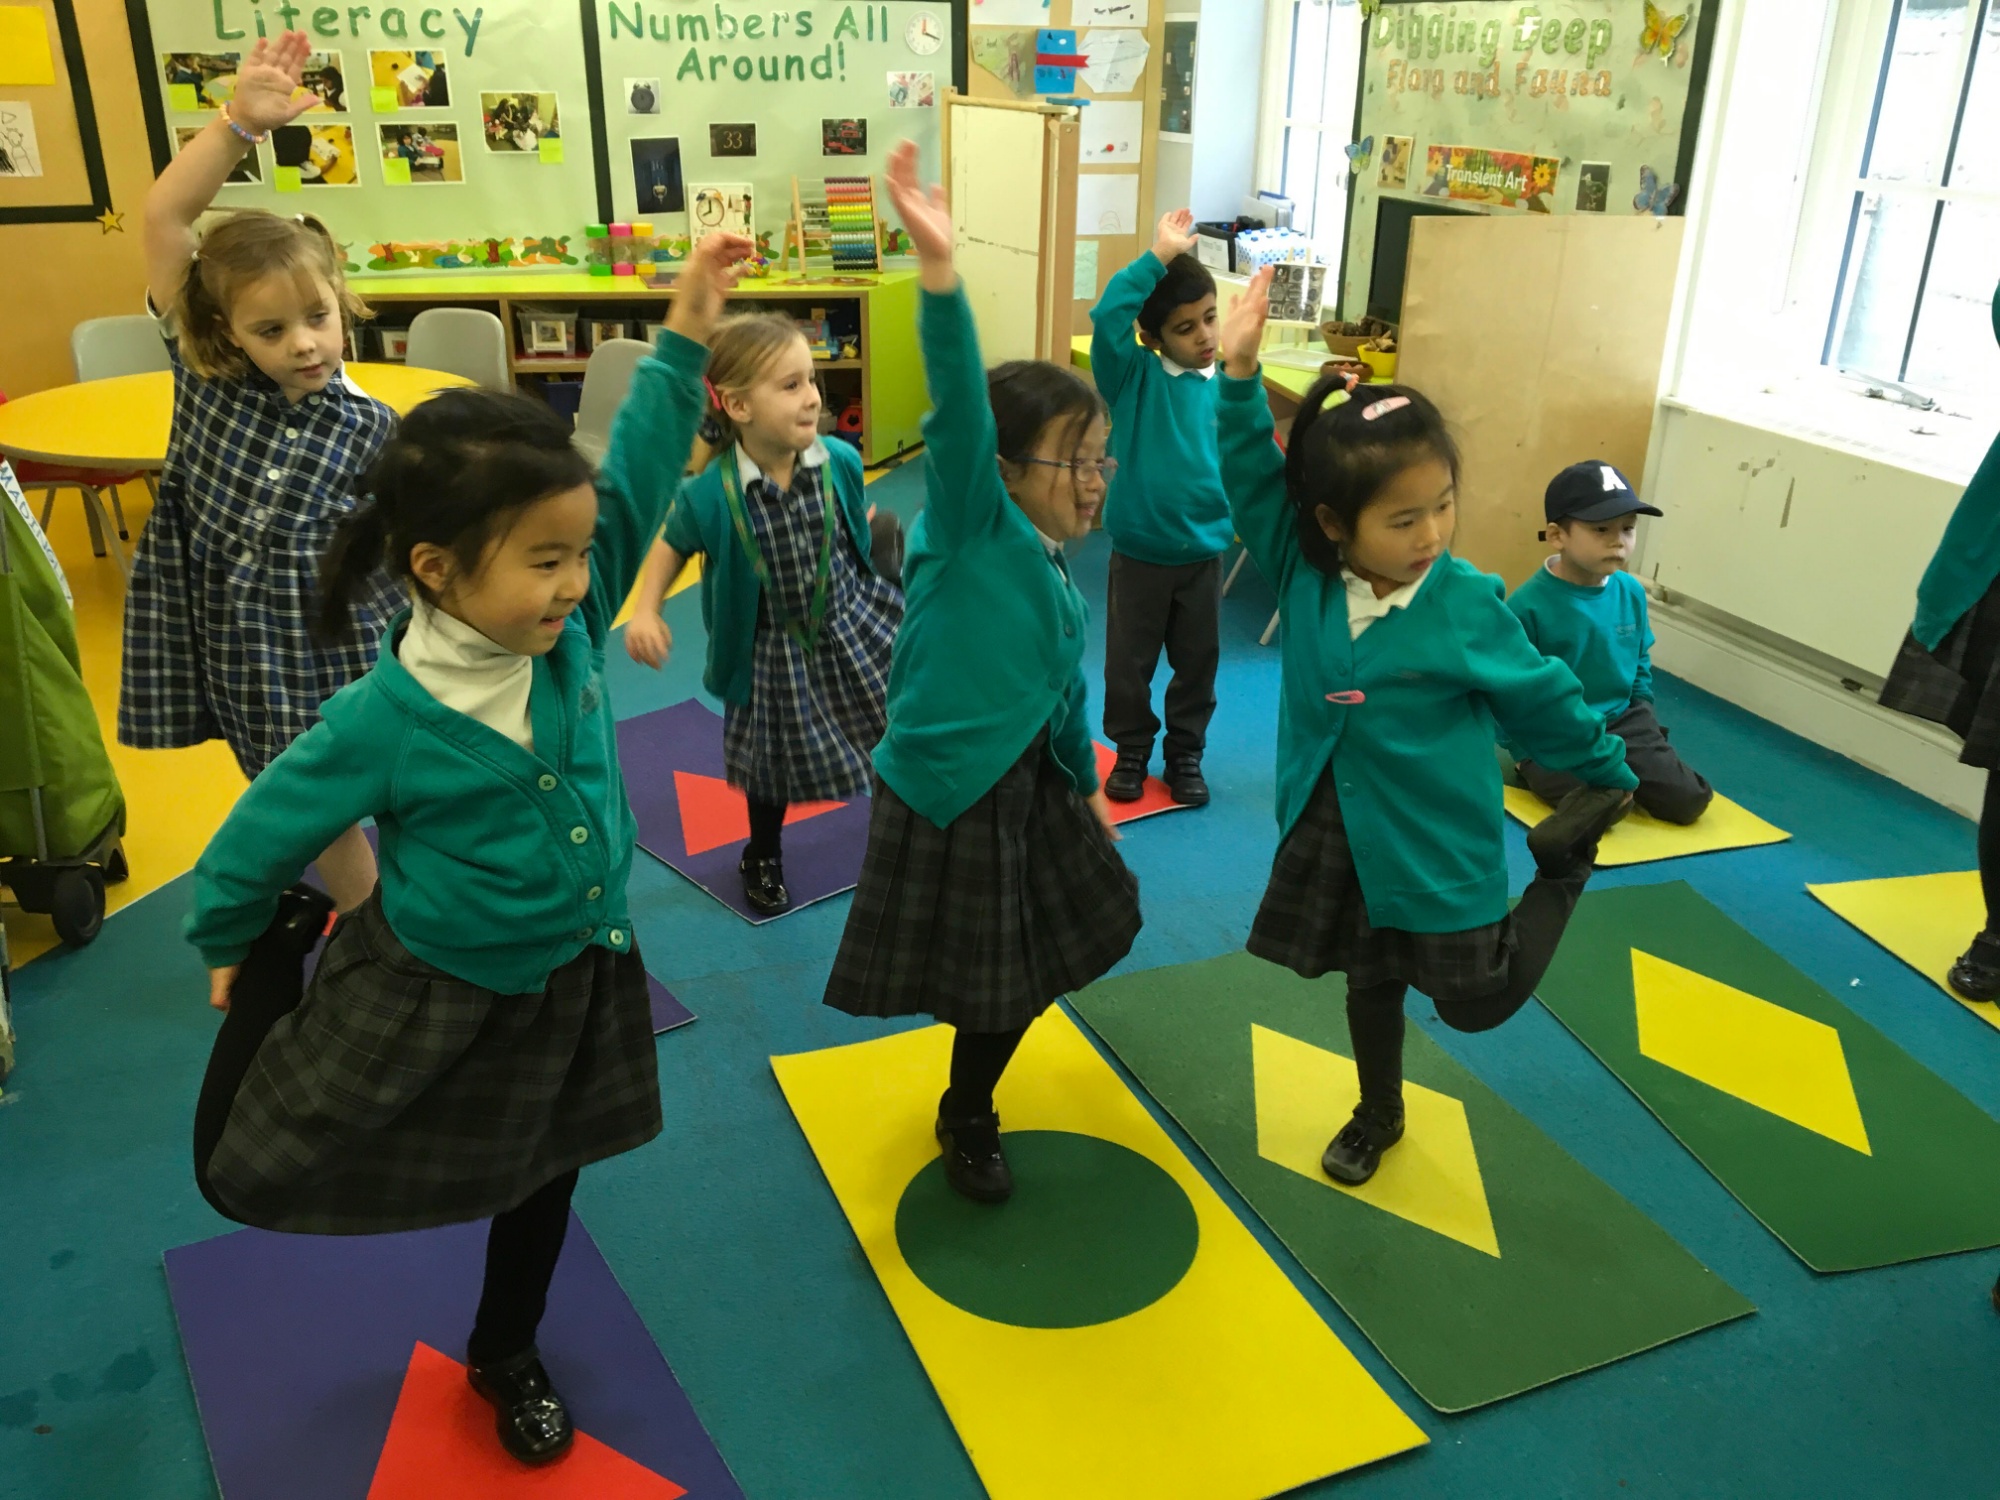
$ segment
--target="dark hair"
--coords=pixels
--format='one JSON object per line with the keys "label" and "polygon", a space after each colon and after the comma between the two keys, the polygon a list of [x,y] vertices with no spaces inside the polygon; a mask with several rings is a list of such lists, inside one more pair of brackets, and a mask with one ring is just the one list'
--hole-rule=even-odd
{"label": "dark hair", "polygon": [[[1349,535],[1355,532],[1360,515],[1398,473],[1428,459],[1445,463],[1455,485],[1461,473],[1460,452],[1436,406],[1418,391],[1402,385],[1363,385],[1343,402],[1331,399],[1347,387],[1340,375],[1326,375],[1312,386],[1295,418],[1287,448],[1285,470],[1288,497],[1295,510],[1298,534],[1305,559],[1323,572],[1337,575],[1342,565],[1341,551],[1321,527],[1316,510],[1325,505]],[[1401,401],[1390,410],[1381,410],[1383,404]]]}
{"label": "dark hair", "polygon": [[1167,263],[1166,273],[1148,296],[1137,317],[1138,324],[1145,333],[1158,337],[1174,310],[1216,294],[1217,288],[1211,271],[1193,255],[1184,253]]}
{"label": "dark hair", "polygon": [[410,411],[362,478],[363,506],[341,524],[321,564],[317,629],[323,640],[339,639],[350,628],[353,602],[371,588],[371,578],[382,568],[422,593],[409,564],[412,547],[425,543],[447,548],[467,575],[477,572],[487,547],[527,506],[593,480],[589,462],[572,446],[570,425],[541,400],[480,389],[453,389],[436,394]]}
{"label": "dark hair", "polygon": [[996,426],[996,449],[1000,458],[1018,464],[1034,456],[1041,436],[1051,424],[1061,423],[1066,437],[1077,447],[1091,422],[1107,413],[1097,389],[1071,368],[1040,360],[1015,360],[996,366],[988,372],[988,395]]}

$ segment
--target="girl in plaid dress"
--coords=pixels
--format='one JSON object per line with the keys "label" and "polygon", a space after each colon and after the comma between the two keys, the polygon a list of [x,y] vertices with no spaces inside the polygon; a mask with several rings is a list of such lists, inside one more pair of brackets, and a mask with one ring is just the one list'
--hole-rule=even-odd
{"label": "girl in plaid dress", "polygon": [[[174,374],[174,417],[156,505],[136,550],[126,607],[118,731],[121,742],[140,748],[172,748],[224,738],[252,780],[317,719],[323,702],[370,668],[379,635],[400,598],[385,574],[374,579],[356,600],[351,628],[324,642],[311,637],[318,564],[340,520],[354,508],[354,485],[394,430],[394,414],[352,385],[341,368],[347,333],[368,311],[344,284],[339,251],[318,222],[249,210],[226,217],[197,240],[193,226],[254,144],[321,101],[298,87],[310,42],[293,32],[255,42],[228,104],[159,176],[146,198],[144,238],[151,309],[170,309],[160,320]],[[341,911],[359,906],[377,881],[374,855],[358,827],[347,827],[315,854],[319,874]]]}
{"label": "girl in plaid dress", "polygon": [[887,733],[874,757],[877,779],[862,872],[824,1000],[856,1016],[931,1015],[957,1029],[936,1128],[948,1181],[970,1198],[997,1203],[1012,1192],[993,1091],[1030,1024],[1059,995],[1097,979],[1128,952],[1141,925],[1137,882],[1120,858],[1096,771],[1081,664],[1088,610],[1070,578],[1059,544],[1089,533],[1105,497],[1107,421],[1098,394],[1072,371],[1044,361],[1017,361],[984,370],[970,307],[953,265],[951,220],[940,191],[917,186],[914,144],[903,142],[889,163],[889,188],[921,261],[920,335],[934,410],[926,420],[927,502],[913,528],[904,572],[909,603],[891,674]]}
{"label": "girl in plaid dress", "polygon": [[[1271,269],[1261,270],[1226,318],[1218,406],[1222,471],[1239,535],[1278,594],[1283,631],[1278,756],[1279,847],[1248,950],[1309,978],[1342,971],[1361,1102],[1324,1152],[1322,1168],[1340,1182],[1364,1183],[1404,1132],[1401,1065],[1406,987],[1428,994],[1448,1026],[1474,1032],[1498,1026],[1524,1004],[1545,970],[1590,873],[1598,839],[1629,805],[1636,779],[1567,665],[1542,657],[1505,604],[1502,582],[1449,555],[1460,459],[1436,409],[1418,392],[1390,386],[1349,391],[1337,376],[1320,381],[1298,411],[1286,453],[1278,449],[1258,367]],[[1536,758],[1585,782],[1528,836],[1539,873],[1510,914],[1494,721]]]}
{"label": "girl in plaid dress", "polygon": [[[705,554],[701,603],[709,639],[704,685],[725,704],[724,744],[727,779],[748,801],[750,835],[739,866],[748,902],[770,916],[790,907],[782,870],[781,833],[790,803],[850,797],[868,790],[871,752],[883,734],[891,647],[903,613],[897,523],[866,508],[860,459],[846,443],[822,444],[817,430],[821,404],[810,348],[790,318],[756,314],[727,320],[714,338],[709,362],[715,459],[684,485],[644,571],[625,643],[632,658],[657,669],[671,650],[671,635],[659,612],[666,589],[690,555]],[[676,457],[662,453],[655,460],[678,476]]]}
{"label": "girl in plaid dress", "polygon": [[[534,1346],[580,1167],[647,1142],[662,1128],[649,1002],[625,895],[635,836],[603,673],[610,627],[672,498],[654,455],[688,451],[704,405],[704,345],[749,240],[717,234],[691,256],[658,351],[639,365],[596,484],[564,421],[537,400],[476,390],[447,391],[414,409],[368,474],[369,505],[341,528],[323,574],[323,623],[340,630],[384,562],[406,587],[411,605],[390,623],[376,668],[327,702],[324,716],[255,780],[199,861],[187,934],[211,969],[211,1002],[226,1012],[196,1110],[196,1182],[220,1213],[272,1229],[327,1234],[382,1233],[492,1216],[483,1295],[467,1347],[471,1383],[496,1409],[500,1442],[527,1463],[555,1459],[572,1443],[570,1420]],[[382,880],[374,896],[335,926],[307,987],[302,966],[324,928],[329,903],[293,882],[332,831],[372,816],[380,832]]]}

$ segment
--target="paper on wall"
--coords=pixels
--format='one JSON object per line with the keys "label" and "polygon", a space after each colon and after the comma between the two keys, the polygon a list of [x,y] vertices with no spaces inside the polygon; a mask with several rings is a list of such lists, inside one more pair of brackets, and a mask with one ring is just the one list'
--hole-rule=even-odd
{"label": "paper on wall", "polygon": [[1099,26],[1145,27],[1148,20],[1148,0],[1072,0],[1070,23],[1074,27]]}
{"label": "paper on wall", "polygon": [[1074,300],[1096,301],[1099,291],[1099,245],[1096,239],[1079,238],[1075,244],[1073,279],[1073,296]]}
{"label": "paper on wall", "polygon": [[1052,24],[1050,0],[974,0],[970,7],[969,24],[974,25],[996,25],[1042,27]]}
{"label": "paper on wall", "polygon": [[1104,100],[1093,102],[1090,107],[1081,111],[1079,162],[1085,165],[1139,162],[1143,125],[1143,105],[1141,101]]}
{"label": "paper on wall", "polygon": [[1131,234],[1137,232],[1137,216],[1139,173],[1079,173],[1077,203],[1077,232],[1079,236]]}
{"label": "paper on wall", "polygon": [[0,177],[39,177],[44,175],[31,106],[26,102],[0,101]]}
{"label": "paper on wall", "polygon": [[51,85],[56,81],[45,15],[40,5],[0,5],[0,85]]}
{"label": "paper on wall", "polygon": [[1080,49],[1089,61],[1082,75],[1083,80],[1095,94],[1127,94],[1138,87],[1150,49],[1143,31],[1127,28],[1100,28],[1086,32],[1080,40]]}

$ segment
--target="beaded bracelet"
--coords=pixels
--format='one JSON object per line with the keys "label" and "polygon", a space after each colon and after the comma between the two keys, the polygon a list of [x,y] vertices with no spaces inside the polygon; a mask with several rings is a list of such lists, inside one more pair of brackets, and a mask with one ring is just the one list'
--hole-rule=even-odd
{"label": "beaded bracelet", "polygon": [[269,133],[254,134],[246,130],[235,121],[226,108],[222,113],[223,120],[230,131],[244,141],[252,145],[262,144],[269,139]]}

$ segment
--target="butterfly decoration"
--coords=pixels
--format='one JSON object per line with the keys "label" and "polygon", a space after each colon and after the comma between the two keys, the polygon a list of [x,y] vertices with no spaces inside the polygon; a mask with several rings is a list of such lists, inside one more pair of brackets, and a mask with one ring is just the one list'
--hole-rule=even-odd
{"label": "butterfly decoration", "polygon": [[1375,138],[1372,134],[1359,141],[1346,145],[1344,149],[1352,172],[1357,175],[1366,170],[1372,164],[1375,142]]}
{"label": "butterfly decoration", "polygon": [[1645,20],[1641,46],[1641,57],[1657,51],[1664,60],[1671,61],[1677,49],[1679,37],[1687,25],[1691,12],[1685,12],[1669,18],[1650,0],[1645,0],[1644,9]]}
{"label": "butterfly decoration", "polygon": [[1640,190],[1633,200],[1635,210],[1640,213],[1649,213],[1664,218],[1680,194],[1680,185],[1661,181],[1652,168],[1643,165],[1640,169]]}
{"label": "butterfly decoration", "polygon": [[1371,18],[1382,8],[1384,0],[1359,0],[1359,7],[1364,19]]}

